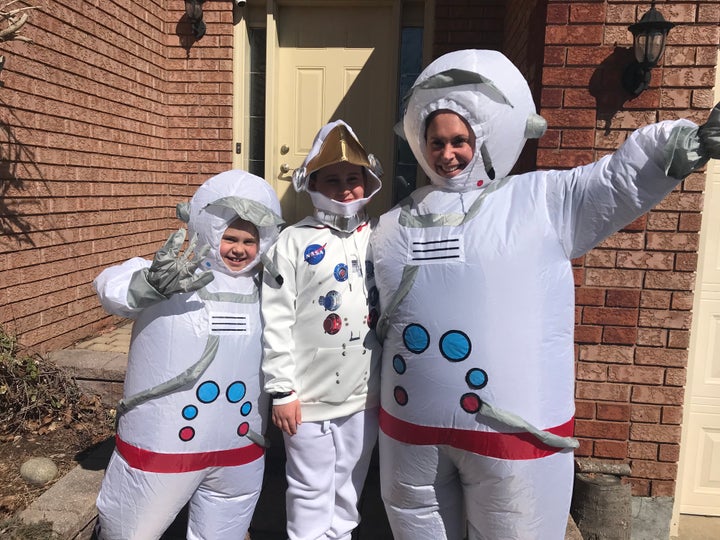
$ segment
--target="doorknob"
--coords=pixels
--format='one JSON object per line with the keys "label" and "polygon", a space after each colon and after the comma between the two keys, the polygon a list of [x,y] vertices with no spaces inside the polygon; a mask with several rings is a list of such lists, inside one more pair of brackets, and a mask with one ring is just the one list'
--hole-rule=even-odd
{"label": "doorknob", "polygon": [[291,170],[289,165],[286,163],[284,163],[280,165],[280,170],[282,174],[286,174]]}

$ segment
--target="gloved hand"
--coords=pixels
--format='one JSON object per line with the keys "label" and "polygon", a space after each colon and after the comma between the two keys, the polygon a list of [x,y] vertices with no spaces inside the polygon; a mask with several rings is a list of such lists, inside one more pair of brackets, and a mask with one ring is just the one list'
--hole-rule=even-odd
{"label": "gloved hand", "polygon": [[700,141],[700,145],[701,153],[703,153],[712,159],[720,159],[720,102],[712,110],[707,121],[698,128],[698,137]]}
{"label": "gloved hand", "polygon": [[196,275],[195,271],[211,247],[206,245],[195,251],[197,243],[197,234],[192,237],[184,253],[180,255],[180,251],[186,236],[186,230],[182,228],[171,234],[162,248],[158,250],[150,267],[147,271],[146,280],[156,291],[166,297],[177,293],[194,291],[203,287],[213,280],[214,276],[211,271],[206,271]]}
{"label": "gloved hand", "polygon": [[666,165],[665,169],[668,176],[679,179],[684,178],[692,172],[705,165],[709,159],[720,159],[720,102],[712,110],[707,121],[699,127],[684,126],[673,129],[666,152]]}

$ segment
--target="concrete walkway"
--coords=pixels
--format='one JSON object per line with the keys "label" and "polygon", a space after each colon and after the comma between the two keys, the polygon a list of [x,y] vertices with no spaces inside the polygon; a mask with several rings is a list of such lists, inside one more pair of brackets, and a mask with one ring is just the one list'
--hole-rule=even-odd
{"label": "concrete walkway", "polygon": [[[51,521],[54,529],[63,539],[89,540],[97,515],[95,501],[104,472],[113,448],[113,440],[108,440],[97,447],[75,468],[57,482],[20,515],[25,522]],[[131,329],[128,324],[67,349],[53,353],[50,358],[74,377],[83,391],[99,394],[106,403],[114,405],[121,396]],[[266,466],[262,493],[254,516],[250,534],[251,540],[285,540],[285,515],[284,494],[286,486],[284,474],[284,452],[282,438],[278,430],[272,425],[267,435],[272,443],[266,454]],[[381,500],[377,459],[375,454],[361,502],[362,523],[352,538],[356,540],[393,540]],[[181,514],[165,534],[161,540],[180,540],[185,538],[185,516]],[[565,540],[582,540],[580,533],[570,518]]]}

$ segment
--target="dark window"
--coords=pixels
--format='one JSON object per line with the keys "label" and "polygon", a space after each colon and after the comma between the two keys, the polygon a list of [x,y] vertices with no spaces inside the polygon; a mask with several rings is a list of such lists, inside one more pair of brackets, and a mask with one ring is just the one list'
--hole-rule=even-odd
{"label": "dark window", "polygon": [[266,83],[266,30],[262,28],[248,28],[250,48],[250,72],[249,76],[250,84],[250,109],[248,147],[248,172],[264,178],[265,156],[265,105]]}
{"label": "dark window", "polygon": [[[406,27],[402,29],[401,40],[399,85],[399,102],[398,106],[399,116],[404,112],[403,104],[404,98],[421,71],[422,66],[423,28],[419,27]],[[417,174],[417,162],[413,155],[407,142],[398,136],[396,167],[394,172],[393,199],[393,205],[406,196],[416,188]]]}

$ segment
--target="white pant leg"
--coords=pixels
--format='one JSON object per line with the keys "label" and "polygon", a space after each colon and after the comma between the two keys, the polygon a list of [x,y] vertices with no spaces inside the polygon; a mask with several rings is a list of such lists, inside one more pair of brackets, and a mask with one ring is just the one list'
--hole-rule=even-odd
{"label": "white pant leg", "polygon": [[381,490],[383,500],[388,518],[395,540],[461,540],[465,534],[465,523],[463,497],[458,473],[453,463],[446,454],[443,447],[405,444],[388,437],[381,431],[379,437],[379,447]]}
{"label": "white pant leg", "polygon": [[131,467],[115,450],[112,455],[104,476],[97,501],[99,515],[100,539],[105,540],[156,540],[163,534],[192,495],[204,477],[205,471],[173,474],[145,472]]}
{"label": "white pant leg", "polygon": [[333,518],[328,538],[337,539],[350,539],[352,531],[358,526],[360,519],[358,504],[367,475],[378,431],[378,411],[376,407],[331,422],[337,455],[335,473],[335,501]]}
{"label": "white pant leg", "polygon": [[373,409],[338,419],[321,422],[303,422],[293,437],[283,433],[287,454],[286,471],[288,486],[286,494],[287,528],[289,540],[349,539],[352,531],[359,524],[358,502],[371,457],[377,431],[377,411]]}
{"label": "white pant leg", "polygon": [[187,536],[188,540],[244,539],[250,525],[255,507],[262,487],[264,466],[264,457],[250,463],[232,467],[216,467],[205,471],[206,476],[190,500]]}
{"label": "white pant leg", "polygon": [[463,487],[469,524],[468,540],[564,540],[573,486],[573,453],[569,451],[557,453],[543,458],[531,460],[500,460],[450,448],[447,452],[452,456],[458,467]]}

